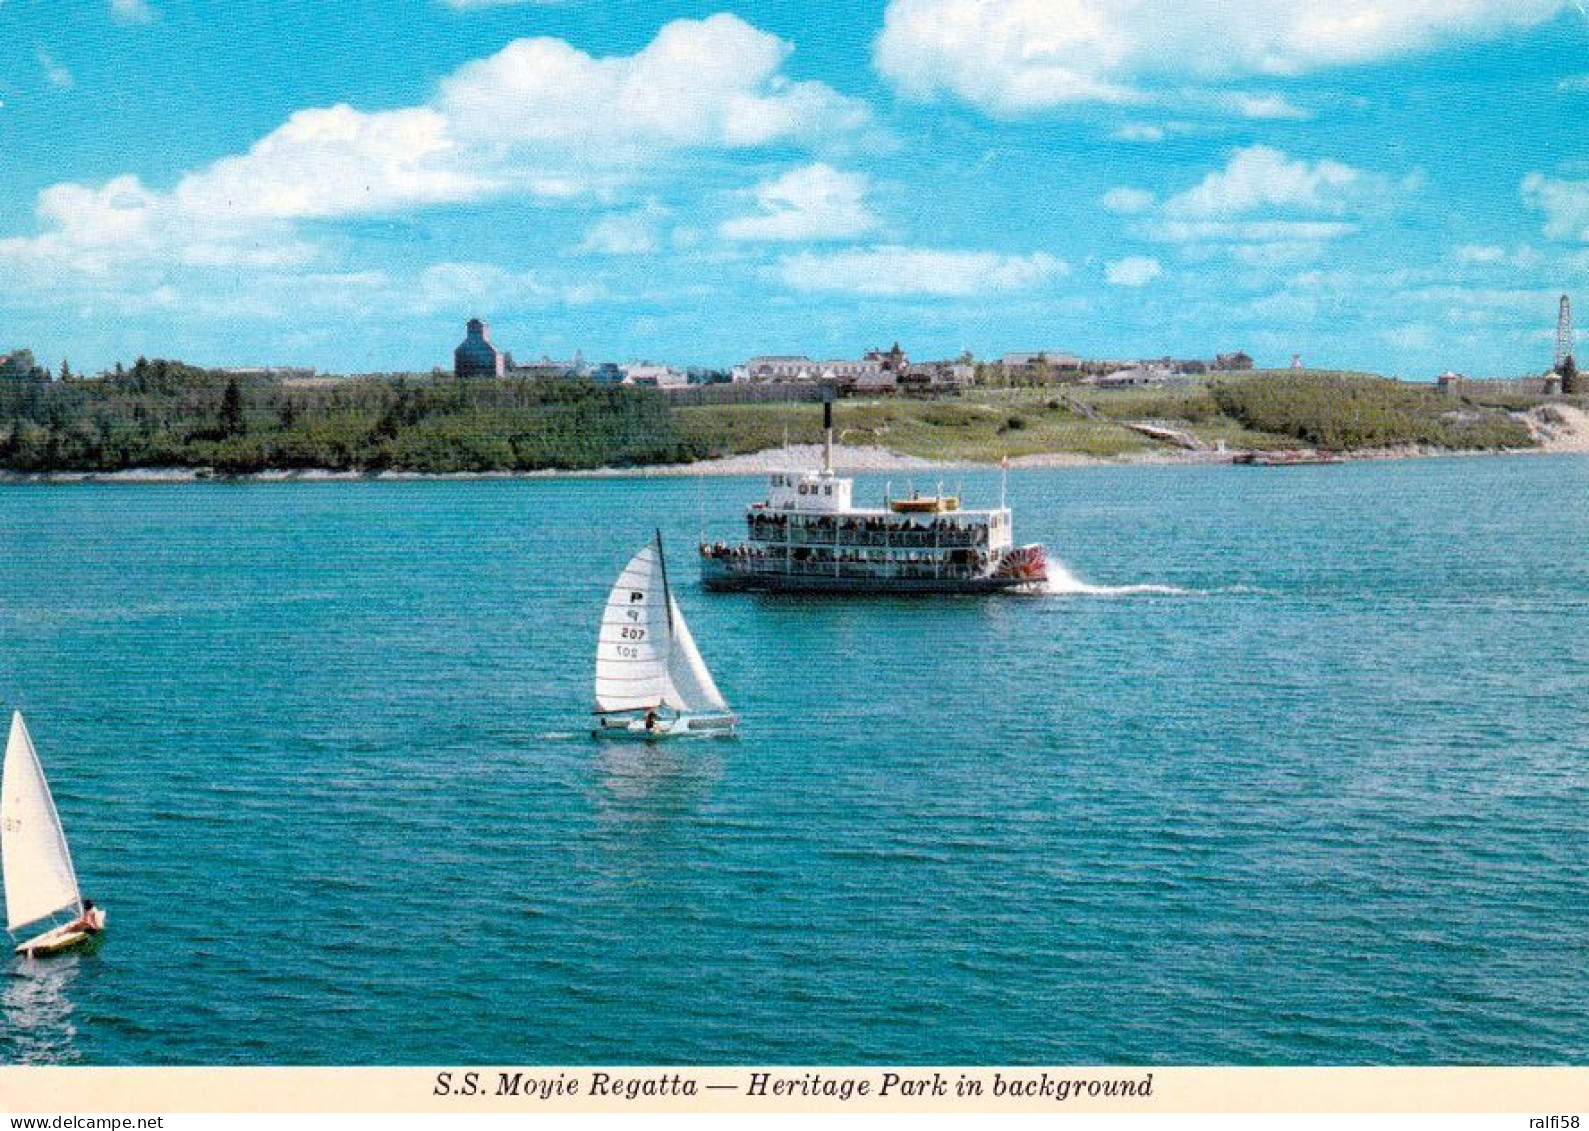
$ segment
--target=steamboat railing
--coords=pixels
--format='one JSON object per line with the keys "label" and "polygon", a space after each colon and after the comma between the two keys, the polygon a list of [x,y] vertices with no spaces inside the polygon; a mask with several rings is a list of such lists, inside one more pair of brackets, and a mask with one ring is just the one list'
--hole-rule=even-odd
{"label": "steamboat railing", "polygon": [[933,548],[972,548],[986,544],[986,531],[980,530],[901,531],[831,530],[804,528],[784,528],[763,524],[751,524],[750,535],[756,541],[771,545],[834,546],[922,549]]}
{"label": "steamboat railing", "polygon": [[986,568],[953,563],[941,558],[935,563],[812,561],[800,561],[782,557],[722,557],[714,559],[726,572],[745,575],[806,576],[874,580],[971,580],[989,575]]}

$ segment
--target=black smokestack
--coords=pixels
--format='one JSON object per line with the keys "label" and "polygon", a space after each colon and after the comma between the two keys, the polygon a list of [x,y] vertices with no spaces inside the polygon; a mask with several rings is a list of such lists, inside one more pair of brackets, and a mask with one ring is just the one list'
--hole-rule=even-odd
{"label": "black smokestack", "polygon": [[824,451],[823,468],[824,472],[831,475],[833,470],[832,456],[833,452],[833,401],[836,389],[832,383],[826,383],[822,386],[824,427]]}

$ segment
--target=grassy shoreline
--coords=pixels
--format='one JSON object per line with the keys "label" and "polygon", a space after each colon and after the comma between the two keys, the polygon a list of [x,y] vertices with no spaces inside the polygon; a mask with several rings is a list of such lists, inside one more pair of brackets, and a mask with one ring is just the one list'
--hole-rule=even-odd
{"label": "grassy shoreline", "polygon": [[[1110,389],[1082,386],[1006,390],[979,389],[959,398],[930,401],[892,399],[842,401],[837,416],[839,442],[875,445],[929,459],[986,463],[1044,454],[1073,454],[1101,459],[1119,459],[1184,447],[1193,451],[1266,451],[1328,448],[1346,454],[1414,445],[1453,451],[1527,449],[1537,444],[1528,428],[1506,409],[1462,404],[1437,390],[1365,375],[1280,371],[1201,381],[1182,386]],[[687,442],[721,457],[773,446],[783,434],[792,442],[816,443],[821,423],[808,405],[727,405],[675,409],[677,425]],[[1143,426],[1177,439],[1153,439]]]}

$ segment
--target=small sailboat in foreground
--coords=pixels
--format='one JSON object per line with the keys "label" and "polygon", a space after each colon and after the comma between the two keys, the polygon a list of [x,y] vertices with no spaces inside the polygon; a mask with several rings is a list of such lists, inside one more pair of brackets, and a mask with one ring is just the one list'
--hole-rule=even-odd
{"label": "small sailboat in foreground", "polygon": [[52,926],[15,947],[16,953],[42,957],[69,949],[93,939],[106,923],[105,911],[83,902],[62,826],[29,733],[19,710],[13,716],[0,779],[0,864],[3,868],[8,933],[15,934],[21,928],[57,919],[65,912],[74,916],[70,921]]}
{"label": "small sailboat in foreground", "polygon": [[682,614],[671,593],[660,531],[654,540],[639,551],[626,566],[609,594],[598,639],[595,678],[595,713],[601,718],[595,736],[658,739],[681,737],[722,737],[732,735],[737,721],[709,673]]}

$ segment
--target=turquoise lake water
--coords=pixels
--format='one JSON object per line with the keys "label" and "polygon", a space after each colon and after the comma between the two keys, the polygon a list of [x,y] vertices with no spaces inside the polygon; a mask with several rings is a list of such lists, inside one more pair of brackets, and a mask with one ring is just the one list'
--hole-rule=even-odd
{"label": "turquoise lake water", "polygon": [[[759,479],[0,486],[0,707],[26,711],[89,895],[109,906],[110,930],[98,952],[47,962],[10,960],[0,981],[0,1060],[97,1064],[766,1063],[1585,1063],[1589,1041],[1589,458],[1541,456],[1291,468],[1108,468],[1011,474],[1018,539],[1043,541],[1069,572],[1050,597],[816,601],[701,592],[690,550],[702,532],[728,537]],[[586,737],[595,628],[610,581],[660,521],[695,638],[744,725],[735,742],[599,745]],[[998,474],[953,474],[972,505],[997,499]],[[879,499],[883,477],[862,477],[856,498]]]}

